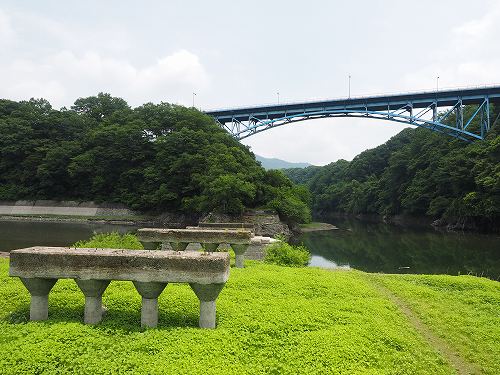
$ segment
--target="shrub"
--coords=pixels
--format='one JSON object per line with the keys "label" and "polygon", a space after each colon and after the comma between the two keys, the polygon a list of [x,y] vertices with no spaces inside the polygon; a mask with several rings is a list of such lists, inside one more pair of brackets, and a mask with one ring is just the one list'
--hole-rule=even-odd
{"label": "shrub", "polygon": [[267,263],[272,263],[283,266],[294,267],[302,267],[307,266],[310,260],[311,255],[308,249],[304,246],[293,246],[281,240],[278,242],[276,242],[270,245],[266,248],[266,255],[264,261]]}
{"label": "shrub", "polygon": [[141,250],[145,248],[143,246],[134,234],[125,234],[121,235],[117,232],[113,232],[109,233],[94,234],[89,240],[85,241],[80,241],[76,242],[73,246],[79,248],[111,248],[132,249]]}

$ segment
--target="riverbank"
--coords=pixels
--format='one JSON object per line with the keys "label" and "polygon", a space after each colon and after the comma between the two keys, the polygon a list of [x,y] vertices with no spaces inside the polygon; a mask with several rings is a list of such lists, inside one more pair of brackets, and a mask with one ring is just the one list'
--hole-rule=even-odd
{"label": "riverbank", "polygon": [[0,215],[0,221],[10,221],[33,222],[60,223],[91,224],[105,224],[120,225],[137,226],[142,225],[153,226],[158,225],[154,218],[143,216],[106,216],[101,217],[97,216],[91,217],[84,216],[64,215]]}
{"label": "riverbank", "polygon": [[140,297],[130,282],[112,282],[102,298],[109,311],[98,326],[82,325],[84,297],[71,280],[58,281],[49,298],[49,320],[45,322],[28,322],[29,308],[29,295],[18,279],[8,277],[8,260],[0,259],[0,328],[3,338],[0,342],[0,367],[5,374],[45,372],[106,373],[114,372],[207,374],[234,373],[367,373],[442,374],[480,372],[493,375],[500,366],[500,319],[498,315],[500,291],[498,282],[469,276],[372,275],[357,271],[330,271],[313,268],[293,269],[249,261],[245,269],[231,269],[231,275],[217,302],[217,330],[197,329],[198,305],[196,298],[187,285],[170,284],[159,299],[160,317],[158,329],[144,330],[140,328]]}
{"label": "riverbank", "polygon": [[439,231],[458,232],[464,232],[488,234],[500,234],[500,223],[483,219],[466,219],[462,220],[456,219],[437,219],[432,217],[426,216],[392,215],[364,214],[353,214],[336,212],[325,214],[316,214],[315,217],[319,220],[330,222],[334,222],[338,219],[344,220],[348,219],[358,220],[366,222],[389,224],[402,227],[425,228],[432,228]]}

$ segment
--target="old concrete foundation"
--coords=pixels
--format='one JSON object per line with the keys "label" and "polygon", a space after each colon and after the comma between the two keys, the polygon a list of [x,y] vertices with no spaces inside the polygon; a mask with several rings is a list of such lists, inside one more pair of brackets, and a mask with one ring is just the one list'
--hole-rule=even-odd
{"label": "old concrete foundation", "polygon": [[208,252],[213,252],[217,251],[218,246],[219,248],[219,243],[203,243],[201,244],[204,250]]}
{"label": "old concrete foundation", "polygon": [[87,324],[95,324],[99,323],[102,319],[103,314],[102,301],[102,295],[109,284],[111,280],[89,280],[75,279],[77,284],[85,296],[84,323]]}
{"label": "old concrete foundation", "polygon": [[186,242],[170,242],[170,245],[174,251],[184,251],[187,247],[190,244]]}
{"label": "old concrete foundation", "polygon": [[[163,251],[167,249],[165,243],[169,243],[175,251],[179,243],[187,244],[192,243],[200,243],[203,248],[206,252],[215,252],[220,244],[231,244],[236,256],[236,261],[235,263],[237,268],[244,268],[244,255],[247,249],[252,242],[253,234],[250,230],[243,228],[239,229],[245,224],[239,223],[233,223],[239,228],[227,228],[221,227],[217,224],[209,228],[191,227],[184,229],[174,229],[166,228],[162,229],[156,228],[143,228],[138,230],[137,234],[139,239],[144,242],[161,242]],[[219,225],[229,225],[229,223]]]}
{"label": "old concrete foundation", "polygon": [[212,329],[216,327],[216,300],[220,292],[224,286],[224,284],[211,284],[205,285],[201,284],[191,283],[190,285],[193,290],[198,298],[200,302],[200,313],[199,324],[200,328],[205,328]]}
{"label": "old concrete foundation", "polygon": [[21,278],[21,280],[24,285],[28,290],[31,296],[30,307],[30,320],[37,321],[42,321],[48,319],[48,296],[50,291],[58,279],[32,278]]}
{"label": "old concrete foundation", "polygon": [[158,322],[158,297],[168,283],[189,283],[200,300],[200,328],[215,328],[215,300],[228,279],[230,258],[228,253],[204,252],[149,251],[139,250],[111,249],[80,249],[56,247],[34,247],[25,249],[13,250],[10,254],[9,275],[20,278],[32,296],[30,320],[43,320],[48,318],[48,294],[58,279],[74,279],[85,296],[84,322],[88,324],[98,324],[102,319],[103,314],[102,303],[102,296],[111,280],[132,281],[142,297],[141,324],[146,327],[155,327]]}
{"label": "old concrete foundation", "polygon": [[141,326],[146,327],[153,328],[157,326],[158,322],[158,298],[168,283],[150,282],[145,282],[133,281],[134,285],[139,293],[142,297],[141,316]]}
{"label": "old concrete foundation", "polygon": [[245,259],[244,255],[249,245],[245,244],[231,244],[231,247],[235,253],[235,264],[236,268],[244,268],[244,259]]}

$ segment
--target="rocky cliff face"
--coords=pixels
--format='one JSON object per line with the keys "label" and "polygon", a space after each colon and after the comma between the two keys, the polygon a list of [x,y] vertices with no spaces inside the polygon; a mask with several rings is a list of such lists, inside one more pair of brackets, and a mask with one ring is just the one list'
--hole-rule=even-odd
{"label": "rocky cliff face", "polygon": [[287,239],[293,234],[288,226],[288,225],[281,221],[277,213],[273,211],[267,210],[256,210],[246,212],[243,216],[244,222],[252,222],[255,226],[255,234],[259,236],[273,237],[273,239],[277,235],[284,235]]}
{"label": "rocky cliff face", "polygon": [[257,236],[274,237],[277,235],[283,235],[288,239],[292,233],[289,227],[285,223],[281,221],[277,213],[272,210],[248,210],[241,216],[235,216],[213,213],[211,213],[201,218],[200,217],[200,222],[242,222],[254,224],[255,229],[255,233]]}

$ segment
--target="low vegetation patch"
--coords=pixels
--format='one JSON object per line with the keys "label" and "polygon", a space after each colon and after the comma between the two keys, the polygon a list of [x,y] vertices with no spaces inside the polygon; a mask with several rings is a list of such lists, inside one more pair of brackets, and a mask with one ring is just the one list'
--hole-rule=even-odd
{"label": "low vegetation patch", "polygon": [[449,374],[454,373],[445,362],[412,328],[398,311],[355,272],[331,272],[310,268],[295,269],[251,262],[245,269],[231,269],[231,276],[217,302],[217,329],[205,330],[198,328],[199,302],[188,285],[170,284],[159,298],[159,329],[144,330],[140,328],[141,299],[131,282],[111,282],[102,299],[108,310],[101,324],[94,326],[83,325],[84,297],[73,280],[58,280],[49,298],[49,320],[45,322],[29,322],[29,294],[18,279],[8,277],[8,260],[0,260],[0,366],[3,374],[36,373],[52,374],[79,373],[97,374],[110,373],[156,374],[160,373],[193,374],[265,374],[384,373],[414,374],[418,373]]}
{"label": "low vegetation patch", "polygon": [[128,233],[122,235],[116,232],[108,233],[95,234],[88,240],[84,240],[76,242],[72,247],[83,248],[105,248],[128,249],[133,249],[140,250],[144,249],[142,244],[135,235]]}
{"label": "low vegetation patch", "polygon": [[284,239],[280,239],[280,241],[272,244],[266,247],[266,253],[264,261],[267,263],[271,263],[283,266],[294,267],[303,267],[308,265],[311,258],[310,251],[306,247],[301,245],[297,246],[291,245],[284,241]]}
{"label": "low vegetation patch", "polygon": [[29,295],[18,278],[8,278],[8,259],[0,261],[0,367],[2,374],[42,373],[47,374],[83,373],[94,374],[124,373],[143,374],[177,373],[182,374],[455,374],[455,370],[418,332],[394,303],[378,291],[375,281],[382,283],[409,303],[432,330],[441,335],[462,355],[482,369],[485,374],[496,374],[499,367],[499,312],[500,291],[498,282],[473,277],[409,276],[378,275],[370,277],[359,271],[331,271],[313,268],[290,268],[249,261],[245,269],[231,269],[231,275],[217,302],[217,328],[212,330],[197,329],[199,312],[198,300],[188,285],[170,283],[159,299],[159,324],[157,329],[140,329],[141,298],[130,282],[111,282],[102,299],[108,311],[102,322],[95,326],[83,325],[84,297],[73,280],[58,280],[49,298],[49,320],[42,322],[29,322]]}
{"label": "low vegetation patch", "polygon": [[500,283],[491,280],[469,276],[458,277],[443,275],[376,275],[377,279],[395,294],[406,302],[422,321],[447,342],[454,347],[461,357],[472,363],[477,364],[483,374],[496,374],[500,368]]}

